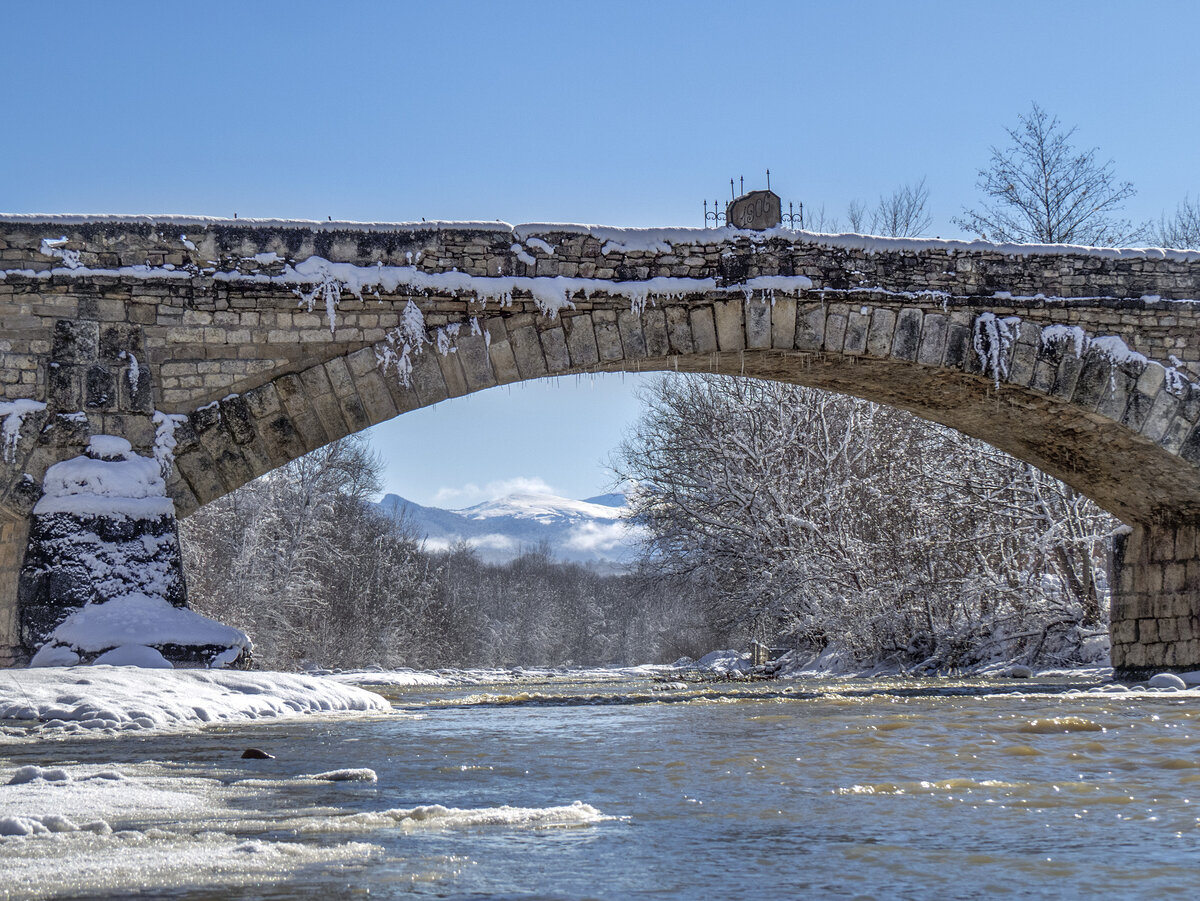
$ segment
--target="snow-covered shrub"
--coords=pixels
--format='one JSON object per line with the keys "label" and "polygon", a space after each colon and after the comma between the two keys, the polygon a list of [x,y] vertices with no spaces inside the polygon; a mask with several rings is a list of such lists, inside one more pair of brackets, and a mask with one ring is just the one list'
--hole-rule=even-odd
{"label": "snow-covered shrub", "polygon": [[756,637],[817,651],[836,643],[865,663],[886,661],[928,668],[957,667],[994,659],[1059,662],[1095,655],[1093,637],[1105,631],[1104,559],[1114,520],[1081,496],[1032,467],[977,441],[899,411],[827,392],[763,381],[713,376],[670,376],[658,381],[645,398],[646,412],[618,453],[618,474],[641,485],[633,506],[649,537],[644,549],[645,566],[662,571],[675,593],[692,599],[727,642],[743,644]]}

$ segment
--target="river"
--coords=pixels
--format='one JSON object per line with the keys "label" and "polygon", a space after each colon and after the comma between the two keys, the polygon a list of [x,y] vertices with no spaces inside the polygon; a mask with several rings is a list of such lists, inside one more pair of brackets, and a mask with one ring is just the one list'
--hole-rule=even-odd
{"label": "river", "polygon": [[[698,684],[590,677],[586,672],[477,685],[378,688],[396,705],[393,714],[212,728],[190,734],[0,744],[0,776],[26,764],[65,769],[63,789],[109,792],[99,804],[109,829],[0,840],[1,897],[127,897],[134,886],[157,898],[679,898],[756,896],[762,898],[1195,898],[1200,862],[1200,700],[1193,695],[1103,692],[1087,680],[818,680]],[[240,759],[248,746],[274,753],[272,760]]]}

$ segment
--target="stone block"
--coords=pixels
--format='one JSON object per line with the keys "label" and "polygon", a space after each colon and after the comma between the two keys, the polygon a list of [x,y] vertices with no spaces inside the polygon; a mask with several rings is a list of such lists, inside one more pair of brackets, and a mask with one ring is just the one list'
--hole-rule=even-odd
{"label": "stone block", "polygon": [[352,396],[355,392],[354,382],[345,358],[339,357],[328,361],[323,365],[333,391],[338,397]]}
{"label": "stone block", "polygon": [[540,332],[540,338],[547,370],[552,374],[564,372],[569,369],[571,363],[563,329],[559,327],[551,327]]}
{"label": "stone block", "polygon": [[1157,527],[1150,530],[1148,537],[1149,539],[1150,559],[1156,562],[1175,560],[1175,540],[1176,534],[1175,530],[1169,527]]}
{"label": "stone block", "polygon": [[1137,641],[1137,620],[1131,619],[1114,621],[1111,628],[1111,635],[1114,643],[1125,644],[1130,644]]}
{"label": "stone block", "polygon": [[797,312],[797,301],[792,298],[776,298],[771,313],[771,346],[776,349],[789,350],[794,349],[795,331]]}
{"label": "stone block", "polygon": [[252,415],[257,419],[262,419],[278,413],[281,409],[279,398],[273,383],[269,382],[262,386],[248,390],[242,396],[248,405]]}
{"label": "stone block", "polygon": [[84,378],[84,408],[91,410],[106,410],[115,409],[117,402],[117,388],[115,375],[109,366],[98,363],[87,367]]}
{"label": "stone block", "polygon": [[631,360],[647,358],[647,349],[640,315],[630,310],[620,310],[617,315],[618,326],[624,353],[624,359]]}
{"label": "stone block", "polygon": [[131,367],[120,370],[117,376],[118,394],[118,406],[122,411],[150,414],[154,412],[155,406],[150,366],[139,366],[136,372]]}
{"label": "stone block", "polygon": [[473,392],[493,386],[497,383],[492,367],[486,340],[483,335],[466,335],[459,338],[457,344],[457,357],[467,383],[468,391]]}
{"label": "stone block", "polygon": [[669,355],[670,349],[665,314],[661,309],[648,309],[642,312],[642,330],[646,345],[647,356],[651,358],[661,358]]}
{"label": "stone block", "polygon": [[216,470],[215,464],[204,450],[198,447],[186,453],[176,456],[175,463],[178,470],[199,502],[204,504],[224,495],[226,490]]}
{"label": "stone block", "polygon": [[1009,366],[1008,376],[1006,380],[1009,384],[1027,386],[1032,381],[1037,360],[1037,345],[1019,342],[1014,345]]}
{"label": "stone block", "polygon": [[719,350],[725,352],[745,349],[745,328],[743,320],[743,300],[730,300],[714,302],[713,309],[715,319],[717,343]]}
{"label": "stone block", "polygon": [[843,346],[843,352],[849,355],[861,355],[866,352],[868,335],[871,322],[871,310],[867,307],[852,307],[848,315]]}
{"label": "stone block", "polygon": [[806,351],[818,351],[823,348],[825,341],[826,307],[822,304],[803,309],[798,307],[796,330],[794,345],[797,350]]}
{"label": "stone block", "polygon": [[624,359],[624,351],[617,319],[617,313],[612,310],[593,310],[591,315],[597,348],[599,362],[612,362]]}
{"label": "stone block", "polygon": [[765,349],[771,347],[772,340],[771,301],[761,297],[751,297],[745,301],[744,307],[746,348],[755,349]]}
{"label": "stone block", "polygon": [[866,350],[868,355],[878,358],[887,358],[890,354],[893,340],[896,317],[895,311],[887,308],[875,308],[872,313],[870,326],[868,332]]}
{"label": "stone block", "polygon": [[[428,406],[447,399],[449,394],[439,359],[439,355],[435,349],[429,347],[412,356],[412,386],[422,406]],[[533,339],[536,343],[536,334]]]}
{"label": "stone block", "polygon": [[[1107,358],[1098,352],[1089,352],[1083,360],[1071,398],[1072,403],[1085,409],[1095,410],[1102,398],[1108,396],[1115,401],[1115,395],[1118,375]],[[1122,397],[1124,384],[1121,379]],[[1123,411],[1123,404],[1118,414]]]}
{"label": "stone block", "polygon": [[278,412],[260,425],[259,433],[270,462],[277,467],[301,456],[308,451],[308,444],[299,433],[288,416]]}
{"label": "stone block", "polygon": [[219,402],[220,418],[236,444],[248,444],[254,439],[257,429],[257,424],[248,402],[241,396],[233,395]]}
{"label": "stone block", "polygon": [[485,341],[492,370],[498,384],[506,384],[520,380],[520,374],[507,329],[502,317],[489,317],[484,324]]}
{"label": "stone block", "polygon": [[688,308],[681,305],[671,305],[664,308],[669,346],[671,352],[675,354],[690,354],[694,352],[694,348]]}
{"label": "stone block", "polygon": [[54,323],[51,356],[55,361],[66,363],[89,363],[99,360],[99,323],[92,321],[59,319]]}
{"label": "stone block", "polygon": [[[1066,354],[1062,358],[1057,367],[1050,393],[1064,400],[1073,400],[1084,365],[1083,360],[1073,354]],[[1094,396],[1095,401],[1099,399],[1099,393],[1097,390]]]}
{"label": "stone block", "polygon": [[1200,465],[1200,427],[1196,427],[1191,430],[1181,444],[1179,454],[1184,460],[1195,465]]}
{"label": "stone block", "polygon": [[898,315],[894,335],[891,355],[897,359],[915,361],[919,348],[921,336],[923,313],[920,309],[912,308],[903,308]]}
{"label": "stone block", "polygon": [[718,351],[718,346],[713,308],[708,305],[703,305],[694,308],[688,312],[692,333],[694,349],[695,353],[714,353]]}
{"label": "stone block", "polygon": [[827,352],[838,354],[842,353],[844,346],[846,330],[848,322],[849,308],[847,304],[832,304],[828,306],[824,330],[824,348]]}
{"label": "stone block", "polygon": [[56,410],[67,411],[83,410],[84,405],[84,379],[85,367],[71,364],[52,362],[48,365],[47,380],[48,401]]}
{"label": "stone block", "polygon": [[143,331],[139,326],[123,324],[106,324],[99,328],[99,360],[113,364],[130,359],[130,354],[141,362],[146,362]]}
{"label": "stone block", "polygon": [[1180,402],[1169,391],[1161,390],[1155,398],[1144,420],[1141,430],[1143,436],[1149,440],[1159,442],[1163,439],[1171,422],[1174,418]]}
{"label": "stone block", "polygon": [[541,343],[536,330],[533,326],[524,326],[508,332],[515,360],[521,379],[535,378],[546,375],[548,371],[547,365]]}
{"label": "stone block", "polygon": [[1175,561],[1168,563],[1164,566],[1163,587],[1164,592],[1171,593],[1176,593],[1183,590],[1185,585],[1185,576],[1186,568],[1184,563]]}
{"label": "stone block", "polygon": [[591,314],[584,313],[578,315],[562,317],[562,327],[566,336],[566,342],[572,367],[583,368],[594,366],[599,362],[599,353]]}
{"label": "stone block", "polygon": [[1111,416],[1135,432],[1140,432],[1144,426],[1155,400],[1135,389],[1131,379],[1120,379],[1118,384],[1126,390],[1123,409],[1113,415],[1113,408],[1120,403],[1122,392],[1114,389],[1101,400],[1096,412]]}
{"label": "stone block", "polygon": [[930,313],[923,316],[922,335],[917,357],[917,362],[924,365],[935,366],[941,366],[945,354],[948,319],[944,314]]}
{"label": "stone block", "polygon": [[972,333],[970,325],[956,322],[952,319],[947,326],[946,345],[943,363],[945,367],[964,371],[968,371],[975,358]]}

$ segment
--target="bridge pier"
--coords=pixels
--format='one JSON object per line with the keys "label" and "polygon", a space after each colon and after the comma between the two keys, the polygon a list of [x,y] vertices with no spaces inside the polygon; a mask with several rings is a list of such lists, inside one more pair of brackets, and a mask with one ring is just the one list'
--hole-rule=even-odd
{"label": "bridge pier", "polygon": [[18,600],[18,589],[19,575],[28,542],[30,523],[28,518],[0,513],[0,667],[13,666],[27,658],[22,650],[20,636],[20,614]]}
{"label": "bridge pier", "polygon": [[1110,627],[1112,660],[1116,678],[1143,679],[1162,671],[1200,671],[1200,523],[1179,524],[1142,524],[1133,526],[1131,531],[1114,537]]}

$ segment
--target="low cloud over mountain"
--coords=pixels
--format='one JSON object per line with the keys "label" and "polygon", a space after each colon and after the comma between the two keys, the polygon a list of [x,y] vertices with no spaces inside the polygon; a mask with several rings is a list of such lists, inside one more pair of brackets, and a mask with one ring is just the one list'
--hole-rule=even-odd
{"label": "low cloud over mountain", "polygon": [[465,541],[474,547],[483,559],[490,562],[505,562],[530,549],[545,543],[557,559],[601,565],[607,568],[624,568],[634,560],[638,529],[626,522],[626,498],[620,493],[599,496],[580,501],[542,493],[514,493],[495,500],[456,510],[422,506],[393,494],[386,495],[378,504],[383,511],[396,518],[404,517],[431,550],[445,549],[459,541]]}

